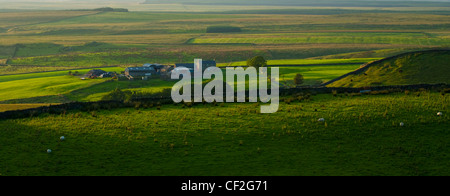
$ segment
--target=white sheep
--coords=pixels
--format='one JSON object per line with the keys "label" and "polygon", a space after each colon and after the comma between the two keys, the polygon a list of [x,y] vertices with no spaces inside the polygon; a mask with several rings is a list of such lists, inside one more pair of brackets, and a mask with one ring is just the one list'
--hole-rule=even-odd
{"label": "white sheep", "polygon": [[61,136],[60,139],[62,141],[66,140],[65,139],[65,136]]}
{"label": "white sheep", "polygon": [[47,149],[47,153],[51,153],[53,151],[51,149]]}
{"label": "white sheep", "polygon": [[401,128],[402,127],[405,125],[402,121],[400,124]]}
{"label": "white sheep", "polygon": [[319,122],[325,122],[325,119],[323,118],[318,119]]}
{"label": "white sheep", "polygon": [[442,116],[444,114],[442,112],[438,112],[437,114],[438,116]]}

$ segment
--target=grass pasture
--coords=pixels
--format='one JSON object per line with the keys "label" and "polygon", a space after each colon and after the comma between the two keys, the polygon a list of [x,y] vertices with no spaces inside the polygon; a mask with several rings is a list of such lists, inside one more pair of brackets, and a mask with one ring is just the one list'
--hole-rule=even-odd
{"label": "grass pasture", "polygon": [[[184,46],[177,48],[149,48],[145,49],[141,48],[128,49],[92,52],[78,52],[65,54],[29,57],[17,57],[8,61],[8,65],[30,65],[42,67],[90,67],[113,66],[119,65],[124,66],[130,65],[137,66],[150,62],[155,62],[167,64],[171,64],[185,62],[193,62],[194,58],[211,59],[215,59],[221,66],[226,65],[230,62],[237,62],[244,61],[258,55],[264,56],[269,59],[294,59],[307,58],[329,54],[338,54],[342,52],[350,52],[370,50],[382,47],[379,45],[370,45],[361,47],[350,44],[348,45],[333,45],[333,48],[328,45],[316,45],[275,46],[276,49],[264,46],[259,47],[247,46],[210,46],[212,45],[202,46],[197,45],[191,46]],[[236,65],[236,63],[232,63],[232,65]],[[296,64],[298,62],[291,62]],[[243,63],[237,63],[238,65]]]}
{"label": "grass pasture", "polygon": [[[304,92],[282,97],[278,113],[260,114],[260,103],[170,104],[166,105],[131,102],[131,108],[71,110],[56,114],[52,112],[21,119],[0,119],[0,176],[84,175],[207,176],[264,176],[383,175],[433,176],[450,174],[449,142],[450,110],[448,89],[438,92],[423,89],[398,92],[345,93],[319,94]],[[246,65],[246,60],[255,56],[264,56],[269,65],[280,67],[280,85],[292,86],[295,74],[304,75],[304,85],[315,86],[355,70],[363,64],[405,52],[450,47],[450,17],[448,8],[396,7],[332,7],[324,8],[273,6],[274,1],[264,0],[266,5],[252,7],[253,11],[231,4],[222,6],[179,4],[152,4],[110,3],[114,5],[130,5],[130,12],[54,11],[38,11],[0,10],[0,112],[78,101],[85,102],[98,101],[115,89],[154,93],[171,87],[177,82],[154,79],[147,81],[120,81],[109,79],[86,79],[68,75],[69,70],[84,74],[94,68],[120,73],[128,66],[141,66],[145,63],[175,64],[192,62],[196,58],[216,61],[220,68]],[[333,87],[354,87],[395,84],[448,82],[448,52],[441,56],[430,54],[408,56],[384,62],[365,73],[336,82]],[[207,33],[207,28],[216,26],[239,28],[242,32]],[[24,6],[24,2],[8,3],[13,8]],[[83,4],[78,1],[65,1],[66,6]],[[41,4],[29,3],[30,9]],[[60,136],[66,136],[66,141],[59,141]],[[380,2],[367,2],[376,6]]]}
{"label": "grass pasture", "polygon": [[[275,66],[292,65],[296,66],[323,65],[332,65],[353,64],[362,64],[376,60],[379,60],[379,58],[353,58],[349,59],[293,59],[271,60],[267,60],[267,65],[270,66]],[[220,63],[217,65],[218,67],[235,66],[247,66],[245,61],[239,61],[241,62],[224,63]]]}
{"label": "grass pasture", "polygon": [[[221,106],[199,105],[188,108],[178,106],[163,106],[160,111],[154,108],[136,110],[132,109],[117,109],[109,111],[96,111],[94,115],[90,113],[74,111],[63,115],[46,115],[32,118],[15,120],[1,120],[0,125],[3,130],[0,134],[1,145],[0,154],[4,161],[0,162],[0,173],[5,176],[22,175],[146,175],[164,176],[197,175],[203,176],[218,175],[248,175],[252,176],[269,175],[279,176],[316,175],[424,175],[448,175],[450,166],[448,156],[449,124],[449,95],[421,91],[420,96],[402,94],[353,96],[338,96],[326,95],[314,96],[311,101],[299,103],[281,104],[279,112],[265,115],[257,113],[258,105],[252,104],[226,104]],[[436,111],[442,111],[445,116],[437,117]],[[63,135],[67,138],[62,143],[57,139]],[[325,118],[327,122],[316,122],[320,118]],[[399,122],[405,122],[404,128],[399,126]],[[46,149],[52,149],[53,153],[47,154]]]}
{"label": "grass pasture", "polygon": [[0,74],[0,76],[7,75],[25,74],[41,72],[50,72],[64,70],[78,69],[82,69],[82,67],[64,67],[60,66],[56,67],[52,66],[16,66],[6,65],[4,66],[0,66],[0,72],[3,74]]}
{"label": "grass pasture", "polygon": [[[16,47],[12,46],[2,46],[4,47],[0,47],[0,58],[4,58],[4,59],[13,57],[16,49]],[[2,62],[4,63],[0,63],[2,64],[6,64],[6,62]]]}
{"label": "grass pasture", "polygon": [[[397,49],[404,50],[449,46],[448,31],[450,27],[448,15],[409,13],[353,13],[332,15],[300,14],[265,14],[181,13],[147,12],[89,12],[67,11],[67,16],[61,16],[64,12],[53,11],[40,16],[41,12],[12,13],[12,15],[23,14],[17,19],[10,19],[11,12],[0,14],[0,21],[10,21],[12,26],[0,27],[8,30],[0,32],[0,59],[9,58],[8,65],[27,65],[51,67],[92,67],[126,65],[141,65],[148,62],[163,63],[174,63],[191,61],[195,58],[215,59],[220,63],[243,61],[260,54],[268,59],[300,59],[355,52]],[[242,29],[241,33],[206,33],[207,28],[212,26],[230,26]],[[21,20],[31,20],[35,17],[37,21],[33,23],[20,23]],[[366,53],[360,53],[359,58],[372,57]],[[49,20],[50,16],[54,16],[54,20]]]}
{"label": "grass pasture", "polygon": [[[99,101],[104,95],[117,88],[125,90],[129,90],[153,93],[161,91],[166,88],[171,88],[177,82],[173,81],[164,81],[157,79],[146,81],[109,81],[106,79],[81,80],[77,77],[68,76],[68,71],[78,71],[81,75],[86,73],[91,69],[82,69],[74,70],[69,67],[64,67],[69,70],[59,71],[52,71],[39,73],[21,74],[8,75],[0,76],[0,101],[14,100],[20,103],[34,102],[37,99],[32,99],[33,97],[52,96],[64,96],[63,100],[82,101]],[[296,60],[274,60],[268,62],[280,65],[280,80],[286,82],[291,83],[294,77],[298,73],[303,74],[305,79],[304,85],[317,85],[330,80],[359,68],[361,64],[375,59],[334,59],[320,60],[298,59]],[[122,67],[106,67],[100,69],[119,73],[125,69]],[[59,99],[51,99],[46,100],[38,99],[40,103],[41,101],[53,103]],[[281,66],[286,65],[299,64],[299,66]],[[239,65],[243,62],[237,62],[231,65]],[[340,64],[338,65],[328,65],[330,64]]]}
{"label": "grass pasture", "polygon": [[[280,81],[289,83],[293,83],[294,76],[299,73],[303,75],[305,80],[303,85],[318,85],[338,77],[347,73],[355,70],[359,68],[362,64],[376,60],[379,58],[354,58],[352,59],[295,59],[273,60],[268,60],[267,62],[268,66],[275,66],[279,67],[280,71]],[[236,66],[246,66],[246,62],[240,61],[241,62],[224,63],[218,64],[219,67]]]}
{"label": "grass pasture", "polygon": [[132,81],[134,82],[126,81],[120,81],[106,82],[95,84],[86,88],[78,89],[64,95],[71,100],[84,101],[99,101],[106,95],[112,91],[116,89],[128,90],[140,92],[151,93],[155,93],[163,91],[165,89],[171,89],[176,82],[174,81],[164,81],[157,79],[146,81]]}
{"label": "grass pasture", "polygon": [[191,40],[191,44],[395,44],[399,45],[436,46],[449,46],[450,42],[448,39],[437,37],[430,37],[419,32],[417,33],[405,33],[401,32],[395,33],[379,33],[375,32],[353,33],[310,33],[288,34],[270,35],[251,34],[227,36],[228,35],[220,36],[205,36]]}
{"label": "grass pasture", "polygon": [[22,27],[28,25],[34,25],[46,23],[51,22],[60,21],[66,19],[77,17],[85,15],[91,15],[99,12],[79,11],[40,11],[20,12],[0,12],[0,28],[11,28],[6,31],[11,32],[17,31],[19,27]]}
{"label": "grass pasture", "polygon": [[[78,89],[90,87],[91,85],[102,83],[107,81],[107,79],[103,79],[81,80],[79,77],[69,76],[67,70],[63,71],[59,71],[38,73],[22,74],[14,75],[0,76],[0,101],[12,100],[54,95],[63,95]],[[116,71],[120,72],[124,68],[102,68],[102,70],[109,71]],[[72,70],[77,71],[81,74],[87,73],[90,69],[86,69],[82,70]]]}
{"label": "grass pasture", "polygon": [[339,65],[329,66],[323,65],[311,66],[289,67],[280,67],[280,81],[293,82],[295,75],[298,73],[302,74],[304,78],[304,82],[303,85],[319,85],[324,82],[331,80],[354,70],[359,69],[360,65],[349,64],[351,65]]}
{"label": "grass pasture", "polygon": [[3,101],[13,99],[18,99],[36,97],[52,95],[57,95],[67,93],[75,89],[84,88],[96,83],[105,82],[101,80],[83,81],[78,78],[76,78],[69,76],[58,76],[54,77],[38,78],[30,79],[26,79],[18,81],[6,82],[2,82],[2,86],[0,88],[0,101]]}
{"label": "grass pasture", "polygon": [[426,84],[450,83],[450,77],[446,74],[450,72],[450,67],[448,61],[450,57],[450,50],[442,50],[438,51],[423,51],[408,53],[395,57],[397,58],[385,59],[369,64],[368,67],[361,72],[352,74],[328,85],[332,87],[358,87],[371,86],[394,85]]}

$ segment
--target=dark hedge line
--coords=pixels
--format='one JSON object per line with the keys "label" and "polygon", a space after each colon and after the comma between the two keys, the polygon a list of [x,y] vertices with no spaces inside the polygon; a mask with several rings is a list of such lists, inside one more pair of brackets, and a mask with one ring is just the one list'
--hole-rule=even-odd
{"label": "dark hedge line", "polygon": [[[171,97],[163,96],[159,97],[153,97],[149,98],[143,97],[139,97],[129,100],[114,100],[94,102],[76,102],[30,109],[14,111],[8,111],[0,113],[0,119],[11,119],[35,117],[44,114],[64,114],[69,111],[73,110],[77,110],[85,112],[94,112],[100,110],[110,110],[116,108],[133,108],[137,109],[144,108],[152,108],[156,107],[156,109],[160,110],[162,105],[174,104]],[[312,95],[319,94],[333,94],[350,93],[365,94],[363,93],[372,94],[386,94],[394,92],[421,90],[434,90],[442,93],[443,94],[450,93],[450,85],[446,84],[418,84],[416,85],[390,86],[364,87],[360,88],[346,88],[308,87],[304,87],[285,89],[280,89],[280,96],[283,97],[300,94],[308,94]],[[206,104],[206,102],[201,103],[180,103],[184,106],[190,106],[198,104]],[[246,92],[247,102],[248,100],[248,92]],[[212,103],[213,105],[217,105],[217,103]]]}
{"label": "dark hedge line", "polygon": [[209,26],[211,27],[207,27],[206,33],[227,33],[238,32],[242,32],[242,29],[238,27],[228,26]]}

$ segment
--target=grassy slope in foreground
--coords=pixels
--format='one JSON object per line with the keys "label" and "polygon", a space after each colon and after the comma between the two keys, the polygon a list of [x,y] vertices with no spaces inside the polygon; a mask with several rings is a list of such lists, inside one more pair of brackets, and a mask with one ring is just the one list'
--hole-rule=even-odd
{"label": "grassy slope in foreground", "polygon": [[330,87],[360,87],[367,86],[390,85],[428,84],[441,83],[450,83],[450,65],[449,61],[450,57],[450,50],[440,50],[436,51],[424,51],[407,53],[393,57],[384,59],[370,64],[359,72],[350,75],[342,79],[336,81],[328,85]]}
{"label": "grassy slope in foreground", "polygon": [[[92,113],[80,112],[73,112],[62,115],[45,115],[38,117],[14,120],[0,120],[0,142],[2,146],[0,150],[0,173],[5,176],[18,175],[215,175],[408,175],[450,175],[449,144],[450,137],[449,126],[449,94],[443,95],[437,93],[419,92],[420,96],[415,94],[367,95],[361,97],[322,95],[314,96],[312,101],[299,103],[281,104],[279,112],[272,114],[258,114],[259,107],[255,104],[226,104],[222,106],[198,105],[191,108],[184,108],[180,105],[165,105],[159,110],[153,108],[136,110],[131,108],[97,111]],[[445,114],[439,117],[435,114],[440,110]],[[66,136],[64,143],[59,141],[60,136]],[[327,122],[317,122],[318,118],[325,118]],[[46,149],[53,149],[52,154],[47,154]],[[405,122],[404,128],[399,126],[399,122]]]}
{"label": "grassy slope in foreground", "polygon": [[0,104],[0,112],[10,111],[17,110],[24,110],[28,109],[41,107],[46,106],[53,105],[51,104]]}

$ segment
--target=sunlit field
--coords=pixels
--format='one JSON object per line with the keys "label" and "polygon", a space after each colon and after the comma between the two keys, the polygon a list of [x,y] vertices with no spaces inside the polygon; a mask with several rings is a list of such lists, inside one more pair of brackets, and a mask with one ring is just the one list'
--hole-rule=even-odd
{"label": "sunlit field", "polygon": [[[65,99],[56,99],[64,102],[77,101],[98,101],[109,92],[117,88],[127,90],[146,92],[159,92],[164,89],[171,88],[177,81],[165,81],[158,79],[147,81],[113,81],[110,79],[93,79],[81,80],[82,76],[76,77],[67,75],[69,71],[73,72],[78,71],[81,75],[86,73],[91,69],[68,69],[70,70],[25,74],[17,74],[0,76],[0,101],[6,102],[21,103],[33,103],[36,101],[47,103],[55,103],[54,97],[57,96]],[[325,60],[306,60],[284,61],[270,61],[274,63],[298,63],[298,65],[287,67],[280,66],[280,80],[291,84],[296,74],[300,73],[304,75],[305,80],[303,85],[317,85],[359,68],[364,62],[368,62],[373,59],[356,59],[350,60],[329,59]],[[124,71],[125,67],[105,67],[100,69],[107,71],[113,71],[117,73]],[[43,96],[53,96],[49,99],[33,99],[33,97],[41,97]],[[334,65],[331,63],[343,63],[339,65]],[[344,64],[352,62],[355,64]]]}
{"label": "sunlit field", "polygon": [[[110,1],[109,9],[99,2],[66,1],[62,3],[48,2],[10,2],[1,5],[0,14],[0,176],[127,176],[330,176],[366,175],[377,176],[444,176],[450,174],[450,131],[449,83],[450,11],[447,2],[409,2],[406,7],[403,1],[387,2],[318,1],[314,2],[258,0],[258,6],[253,6],[251,1],[231,0],[214,5],[218,0],[163,3],[152,0],[132,1]],[[226,67],[248,66],[248,59],[262,57],[269,67],[279,67],[280,104],[277,113],[263,114],[259,111],[263,103],[171,103],[169,90],[179,81],[168,78],[165,70],[153,72],[150,78],[136,76],[129,80],[125,75],[126,67],[140,67],[149,62],[172,66],[179,63],[193,63],[194,59],[213,60],[224,73]],[[114,73],[111,78],[85,77],[92,68]],[[393,87],[389,85],[409,85]]]}

